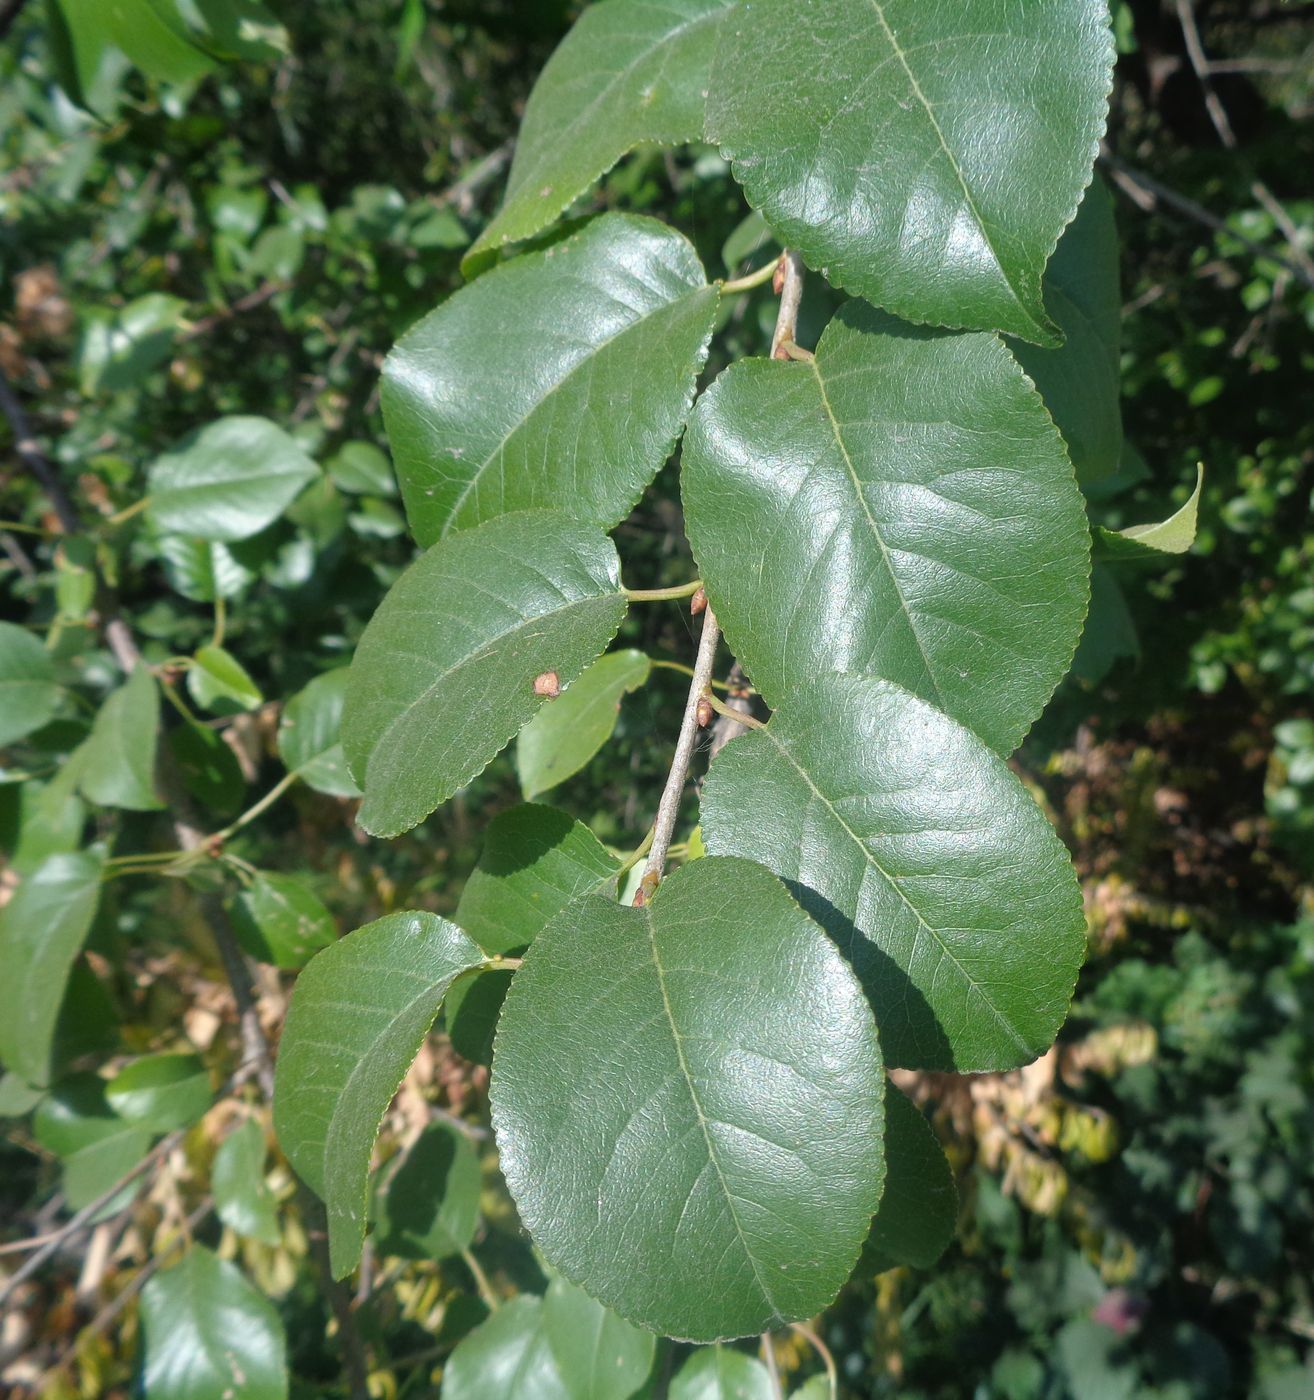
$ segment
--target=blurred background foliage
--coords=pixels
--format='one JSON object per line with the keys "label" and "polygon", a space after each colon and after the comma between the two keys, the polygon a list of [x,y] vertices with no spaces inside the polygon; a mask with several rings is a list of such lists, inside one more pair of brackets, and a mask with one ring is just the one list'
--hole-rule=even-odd
{"label": "blurred background foliage", "polygon": [[[851,1396],[1298,1400],[1314,1391],[1314,540],[1314,124],[1314,5],[1267,0],[1202,0],[1195,10],[1236,147],[1223,143],[1190,60],[1176,0],[1121,0],[1114,6],[1120,53],[1106,163],[1122,239],[1125,460],[1092,501],[1093,517],[1113,527],[1162,517],[1185,499],[1205,463],[1199,537],[1192,554],[1106,581],[1075,673],[1016,761],[1077,855],[1091,920],[1091,953],[1071,1020],[1052,1055],[1016,1075],[904,1081],[931,1112],[960,1178],[961,1238],[936,1271],[897,1270],[850,1285],[823,1325]],[[376,603],[412,554],[385,456],[377,392],[379,360],[403,329],[460,285],[459,256],[495,206],[527,89],[580,4],[542,0],[269,0],[276,21],[249,52],[177,85],[118,58],[71,77],[50,8],[6,4],[0,91],[0,366],[96,536],[62,543],[49,502],[10,449],[0,462],[0,516],[43,534],[0,528],[3,617],[57,631],[60,664],[107,691],[115,673],[98,637],[88,565],[101,568],[153,663],[189,654],[210,637],[222,594],[226,643],[263,697],[285,697],[346,660]],[[99,1260],[75,1258],[20,1298],[0,1337],[0,1388],[42,1384],[50,1395],[127,1395],[137,1337],[132,1307],[102,1315],[207,1192],[223,1123],[212,1114],[190,1129],[143,1197],[96,1236]],[[247,862],[300,878],[344,931],[395,907],[454,910],[487,820],[517,800],[514,763],[505,755],[455,801],[400,841],[364,844],[349,802],[298,790],[233,844]],[[233,1009],[203,926],[169,884],[116,881],[101,911],[66,1058],[192,1047],[223,1073],[220,1031]],[[228,413],[263,415],[289,430],[327,473],[270,529],[233,547],[155,536],[136,512],[149,463],[187,432]],[[461,1266],[374,1258],[357,1301],[380,1396],[429,1394],[445,1351],[483,1315]],[[714,276],[763,258],[740,196],[715,150],[641,151],[621,164],[587,205],[652,212],[686,231]],[[551,797],[620,848],[635,845],[651,818],[686,682],[663,670],[623,702],[616,740]],[[341,1383],[294,1214],[276,1243],[197,1226],[225,1257],[239,1257],[284,1317],[298,1394],[336,1394]],[[9,1131],[0,1152],[0,1208],[7,1240],[41,1234],[59,1210],[60,1161],[8,1102]],[[436,1111],[486,1130],[485,1073],[436,1036],[388,1121],[384,1150]],[[657,587],[689,576],[671,470],[623,528],[632,584]],[[218,721],[240,774],[211,793],[216,817],[240,809],[278,777],[275,699]],[[504,1196],[486,1179],[480,1259],[502,1289],[538,1278]],[[764,348],[775,309],[764,295],[731,308],[707,370]],[[0,846],[17,869],[43,776],[6,771],[0,791]],[[687,662],[692,632],[677,609],[649,609],[627,621],[623,642]],[[51,756],[66,752],[86,724],[72,712],[43,735]],[[832,306],[813,278],[800,339],[814,339]],[[276,1028],[287,984],[265,968],[260,1008]],[[780,1360],[799,1379],[817,1368],[809,1352],[782,1347]],[[270,1189],[290,1195],[287,1168],[274,1165]],[[1277,220],[1255,181],[1282,202]]]}

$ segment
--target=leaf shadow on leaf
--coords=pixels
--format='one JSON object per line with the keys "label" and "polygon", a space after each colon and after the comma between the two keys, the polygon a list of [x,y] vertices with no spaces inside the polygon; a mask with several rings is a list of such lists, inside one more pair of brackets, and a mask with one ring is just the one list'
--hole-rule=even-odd
{"label": "leaf shadow on leaf", "polygon": [[448,1133],[425,1132],[415,1143],[389,1183],[389,1205],[386,1235],[377,1242],[385,1253],[408,1257],[419,1255],[411,1241],[425,1237],[432,1231],[448,1189],[448,1179],[455,1163],[456,1145],[454,1138]]}
{"label": "leaf shadow on leaf", "polygon": [[[566,811],[544,805],[536,808],[541,813],[539,830],[521,833],[518,841],[493,847],[487,845],[479,861],[485,875],[496,878],[507,878],[537,864],[551,851],[565,844],[577,824]],[[504,956],[521,956],[529,946],[525,944],[505,951]]]}
{"label": "leaf shadow on leaf", "polygon": [[796,880],[783,881],[807,914],[820,926],[852,968],[864,990],[876,1020],[878,1036],[883,1036],[891,1007],[898,1007],[907,1035],[918,1046],[917,1065],[899,1064],[902,1068],[956,1069],[953,1047],[945,1031],[923,993],[897,963],[858,929],[854,923],[821,894]]}

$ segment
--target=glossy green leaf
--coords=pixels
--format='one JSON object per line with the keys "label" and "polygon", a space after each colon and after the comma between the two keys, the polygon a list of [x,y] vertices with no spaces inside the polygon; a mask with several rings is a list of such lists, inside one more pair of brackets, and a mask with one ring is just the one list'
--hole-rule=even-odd
{"label": "glossy green leaf", "polygon": [[71,968],[88,935],[99,903],[102,862],[98,854],[84,853],[51,855],[21,882],[0,911],[0,1021],[0,1060],[29,1083],[40,1087],[49,1081],[53,1039]]}
{"label": "glossy green leaf", "polygon": [[412,531],[421,544],[512,511],[550,507],[608,529],[626,516],[666,460],[684,424],[709,341],[717,298],[691,245],[681,234],[651,219],[608,214],[549,248],[517,258],[447,300],[402,338],[386,361],[381,402]]}
{"label": "glossy green leaf", "polygon": [[698,404],[682,454],[687,534],[729,644],[772,706],[793,686],[827,670],[872,673],[899,683],[966,724],[1000,752],[1011,752],[1050,698],[1075,650],[1087,604],[1089,541],[1083,504],[1064,447],[1038,395],[996,336],[952,334],[910,327],[852,301],[831,322],[811,363],[746,360],[728,369]]}
{"label": "glossy green leaf", "polygon": [[346,667],[316,677],[287,703],[280,720],[277,740],[280,755],[289,770],[297,772],[303,782],[316,791],[338,797],[349,798],[361,796],[360,790],[349,773],[339,737],[348,676]]}
{"label": "glossy green leaf", "polygon": [[414,1259],[440,1259],[460,1253],[471,1245],[478,1222],[481,1181],[480,1160],[468,1136],[446,1123],[430,1124],[397,1163],[390,1164],[376,1197],[376,1247],[384,1253]]}
{"label": "glossy green leaf", "polygon": [[179,298],[159,293],[152,293],[136,299],[115,312],[98,314],[88,322],[79,353],[81,392],[88,397],[99,392],[116,393],[136,387],[150,372],[165,363],[171,355],[187,304]]}
{"label": "glossy green leaf", "polygon": [[184,723],[169,732],[168,741],[173,758],[189,794],[212,816],[225,817],[235,814],[241,807],[246,788],[241,766],[232,748],[218,732],[203,725]]}
{"label": "glossy green leaf", "polygon": [[517,767],[524,796],[529,799],[547,791],[583,768],[610,738],[614,731],[623,695],[635,691],[647,683],[652,665],[645,653],[631,648],[607,654],[594,663],[551,704],[545,707],[522,729],[517,742]]}
{"label": "glossy green leaf", "polygon": [[140,1057],[118,1072],[106,1087],[106,1098],[112,1109],[125,1120],[159,1132],[171,1131],[197,1121],[211,1106],[213,1099],[209,1075],[200,1059],[195,1054],[171,1053]]}
{"label": "glossy green leaf", "polygon": [[459,1343],[444,1369],[441,1400],[570,1400],[548,1345],[544,1324],[544,1300],[530,1295],[521,1295],[507,1302]]}
{"label": "glossy green leaf", "polygon": [[447,989],[461,972],[479,965],[484,956],[458,927],[430,913],[398,912],[373,922],[326,948],[302,972],[293,991],[276,1069],[275,1126],[282,1148],[299,1175],[325,1202],[328,1212],[330,1254],[335,1277],[353,1270],[360,1256],[366,1221],[366,1192],[371,1152],[382,1116],[430,1029]]}
{"label": "glossy green leaf", "polygon": [[490,251],[527,238],[549,225],[627,152],[640,143],[676,144],[700,140],[717,30],[731,0],[610,0],[587,9],[551,58],[533,89],[522,121],[503,207],[465,259],[466,271],[482,266]]}
{"label": "glossy green leaf", "polygon": [[[152,1130],[142,1124],[131,1122],[116,1115],[106,1100],[103,1081],[93,1074],[74,1074],[63,1080],[38,1106],[33,1119],[33,1134],[41,1145],[61,1159],[63,1170],[62,1186],[70,1209],[81,1210],[106,1193],[144,1157],[154,1137]],[[106,1213],[123,1203],[136,1188],[130,1186],[105,1205]]]}
{"label": "glossy green leaf", "polygon": [[249,1118],[227,1135],[216,1152],[211,1172],[211,1187],[217,1212],[223,1223],[240,1234],[270,1246],[277,1246],[281,1241],[276,1200],[265,1178],[266,1148],[264,1132],[255,1120]]}
{"label": "glossy green leaf", "polygon": [[384,496],[396,495],[398,489],[387,455],[375,444],[363,441],[353,441],[344,444],[326,464],[328,475],[339,490],[352,494]]}
{"label": "glossy green leaf", "polygon": [[25,629],[9,622],[0,622],[0,745],[9,744],[42,727],[53,717],[59,694],[53,662],[39,638]]}
{"label": "glossy green leaf", "polygon": [[266,419],[247,415],[222,418],[188,435],[173,450],[156,459],[149,472],[150,515],[160,530],[216,541],[236,541],[252,536],[275,521],[309,483],[319,477],[319,469],[288,434]]}
{"label": "glossy green leaf", "polygon": [[1015,340],[1011,347],[1017,360],[1032,378],[1064,438],[1078,476],[1083,483],[1113,477],[1121,462],[1123,441],[1120,400],[1122,303],[1120,294],[1118,240],[1111,197],[1098,175],[1086,192],[1077,216],[1064,233],[1046,271],[1044,286],[1046,309],[1065,337],[1063,346],[1050,350]]}
{"label": "glossy green leaf", "polygon": [[834,284],[914,321],[1004,331],[1043,343],[1057,341],[1041,297],[1044,267],[1088,184],[1106,117],[1114,54],[1106,0],[962,0],[947,6],[921,0],[817,0],[801,14],[796,0],[740,2],[721,28],[708,101],[707,131],[733,163],[734,175],[777,233]]}
{"label": "glossy green leaf", "polygon": [[290,40],[286,29],[273,12],[257,0],[151,0],[156,4],[178,4],[184,19],[189,22],[191,40],[217,59],[253,62],[278,58],[290,52]]}
{"label": "glossy green leaf", "polygon": [[537,935],[513,981],[498,1029],[491,1093],[502,1170],[525,1225],[550,1263],[624,1318],[650,1330],[699,1341],[751,1334],[812,1314],[828,1304],[851,1269],[881,1193],[883,1076],[875,1025],[858,983],[834,947],[769,873],[747,862],[708,857],[675,871],[640,910],[598,895],[576,901]]}
{"label": "glossy green leaf", "polygon": [[288,1389],[285,1336],[278,1312],[233,1263],[221,1259],[203,1246],[192,1244],[180,1264],[156,1274],[142,1290],[140,1313],[141,1339],[141,1389],[146,1400],[286,1400]]}
{"label": "glossy green leaf", "polygon": [[911,1100],[891,1084],[886,1091],[886,1181],[883,1196],[859,1261],[859,1272],[873,1275],[902,1264],[929,1269],[951,1244],[957,1225],[958,1197],[952,1172],[933,1130]]}
{"label": "glossy green leaf", "polygon": [[474,1064],[491,1067],[496,1027],[513,974],[510,969],[491,969],[456,982],[444,1003],[444,1024],[454,1052]]}
{"label": "glossy green leaf", "polygon": [[168,0],[101,0],[105,10],[110,34],[118,47],[148,75],[164,82],[178,84],[195,81],[214,67],[211,58],[190,41],[175,4]]}
{"label": "glossy green leaf", "polygon": [[103,702],[81,755],[80,788],[89,800],[100,805],[138,811],[160,810],[164,805],[157,793],[155,766],[158,739],[160,699],[156,681],[144,663],[139,663],[126,681]]}
{"label": "glossy green leaf", "polygon": [[974,1071],[1011,1069],[1047,1050],[1064,1018],[1086,948],[1082,897],[1068,855],[1049,823],[1006,764],[963,727],[889,682],[858,676],[823,676],[792,691],[765,727],[727,744],[713,765],[702,796],[703,833],[709,852],[756,860],[782,877],[849,957],[872,1000],[887,1061],[908,1068]]}
{"label": "glossy green leaf", "polygon": [[240,662],[224,648],[208,644],[197,649],[187,673],[188,690],[199,707],[220,714],[231,714],[254,709],[264,702],[260,690]]}
{"label": "glossy green leaf", "polygon": [[571,1400],[629,1400],[641,1392],[652,1371],[656,1352],[656,1337],[631,1325],[564,1279],[554,1279],[544,1298],[543,1322],[549,1348],[565,1384],[565,1391]]}
{"label": "glossy green leaf", "polygon": [[171,587],[193,602],[213,602],[218,598],[230,599],[240,594],[257,577],[257,570],[223,543],[186,535],[164,534],[158,537],[157,549]]}
{"label": "glossy green leaf", "polygon": [[414,563],[388,593],[362,635],[348,680],[341,736],[351,772],[366,794],[358,821],[371,834],[390,837],[411,828],[478,774],[545,702],[535,680],[553,673],[562,687],[570,684],[611,641],[626,611],[615,547],[600,531],[555,512],[537,511],[504,516],[440,541]]}
{"label": "glossy green leaf", "polygon": [[52,65],[59,84],[72,102],[109,121],[117,108],[122,80],[130,65],[126,56],[114,45],[102,0],[47,0],[48,35]]}
{"label": "glossy green leaf", "polygon": [[285,875],[260,872],[231,905],[233,929],[244,949],[254,957],[284,969],[300,969],[314,954],[336,941],[337,932],[333,917],[314,893],[301,881]]}
{"label": "glossy green leaf", "polygon": [[1116,532],[1101,528],[1096,534],[1096,549],[1098,557],[1115,562],[1148,562],[1163,554],[1177,555],[1187,553],[1193,546],[1197,532],[1199,507],[1204,477],[1204,469],[1201,463],[1197,468],[1197,480],[1193,491],[1184,504],[1170,516],[1161,522],[1132,526]]}
{"label": "glossy green leaf", "polygon": [[685,1362],[673,1378],[670,1388],[670,1400],[775,1400],[775,1392],[765,1365],[755,1358],[728,1347],[717,1346],[697,1349]]}
{"label": "glossy green leaf", "polygon": [[499,814],[487,827],[481,858],[467,881],[455,914],[456,923],[490,954],[519,954],[529,945],[542,927],[579,894],[613,888],[620,862],[606,850],[588,828],[557,808],[527,803]]}

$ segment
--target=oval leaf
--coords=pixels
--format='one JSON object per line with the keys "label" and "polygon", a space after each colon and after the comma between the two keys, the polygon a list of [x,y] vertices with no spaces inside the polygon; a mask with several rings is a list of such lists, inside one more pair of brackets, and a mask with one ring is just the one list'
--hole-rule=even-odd
{"label": "oval leaf", "polygon": [[651,219],[609,214],[553,246],[507,263],[442,304],[398,342],[385,364],[382,403],[409,520],[417,541],[426,546],[448,533],[512,511],[552,507],[608,529],[626,516],[669,455],[686,418],[698,372],[705,360],[717,299],[692,246],[681,234]]}
{"label": "oval leaf", "polygon": [[0,912],[0,1019],[0,1060],[28,1083],[40,1086],[48,1083],[55,1030],[72,966],[89,932],[98,906],[103,863],[97,854],[85,852],[50,856],[20,883]]}
{"label": "oval leaf", "polygon": [[641,910],[595,896],[575,902],[538,935],[512,983],[497,1034],[491,1092],[502,1170],[527,1228],[550,1263],[631,1322],[653,1331],[702,1341],[744,1335],[812,1315],[830,1301],[852,1267],[880,1195],[883,1078],[874,1022],[860,988],[837,951],[770,874],[749,862],[708,858],[676,871]]}
{"label": "oval leaf", "polygon": [[1058,343],[1041,297],[1044,267],[1086,188],[1106,119],[1114,55],[1107,0],[961,0],[948,6],[916,0],[817,0],[801,18],[796,0],[741,2],[721,27],[707,110],[708,134],[733,162],[734,175],[777,234],[833,283],[914,321],[1009,332],[1040,343]]}
{"label": "oval leaf", "polygon": [[656,1337],[633,1326],[563,1279],[554,1279],[544,1299],[544,1326],[550,1350],[572,1400],[630,1400],[642,1390],[651,1373],[656,1351]]}
{"label": "oval leaf", "polygon": [[479,862],[468,878],[454,918],[486,952],[497,954],[520,953],[531,943],[539,930],[578,895],[613,887],[620,864],[586,827],[555,807],[525,803],[500,814],[488,825]]}
{"label": "oval leaf", "polygon": [[1083,504],[1064,447],[1038,395],[997,337],[918,330],[852,302],[828,326],[812,363],[741,362],[725,372],[698,404],[684,448],[682,477],[688,534],[710,597],[730,644],[766,698],[773,705],[793,686],[827,670],[871,673],[896,681],[968,725],[1000,752],[1011,752],[1046,704],[1073,656],[1087,604],[1090,545]]}
{"label": "oval leaf", "polygon": [[263,700],[260,690],[240,662],[222,647],[207,644],[198,649],[187,672],[188,689],[197,705],[218,714],[232,714],[257,708]]}
{"label": "oval leaf", "polygon": [[6,745],[44,726],[53,717],[59,692],[53,662],[40,640],[25,629],[9,622],[0,622],[0,745]]}
{"label": "oval leaf", "polygon": [[606,743],[614,731],[623,695],[638,689],[646,683],[651,672],[651,662],[645,654],[632,648],[605,655],[588,668],[554,703],[540,711],[520,733],[517,743],[517,767],[524,794],[528,799],[547,791],[583,768]]}
{"label": "oval leaf", "polygon": [[122,686],[106,699],[97,713],[90,736],[81,750],[80,787],[86,797],[97,804],[135,811],[160,810],[164,805],[157,795],[155,771],[160,701],[156,681],[145,664],[139,664]]}
{"label": "oval leaf", "polygon": [[613,0],[588,8],[555,52],[534,87],[525,110],[502,209],[471,250],[464,263],[467,272],[484,264],[490,251],[529,237],[548,225],[634,146],[647,142],[674,144],[701,140],[717,28],[731,0]]}
{"label": "oval leaf", "polygon": [[315,678],[287,703],[280,720],[277,739],[279,752],[289,770],[297,772],[302,781],[318,792],[345,798],[359,797],[361,792],[348,771],[340,739],[341,720],[349,671],[344,667]]}
{"label": "oval leaf", "polygon": [[953,1174],[933,1129],[910,1099],[891,1084],[886,1093],[886,1144],[887,1172],[884,1192],[859,1262],[859,1271],[874,1275],[902,1264],[927,1269],[939,1259],[952,1240],[957,1226],[958,1198]]}
{"label": "oval leaf", "polygon": [[216,541],[236,541],[252,536],[276,520],[304,487],[320,475],[319,468],[290,436],[266,419],[248,416],[224,417],[187,436],[171,451],[158,458],[149,470],[149,512],[157,528]]}
{"label": "oval leaf", "polygon": [[231,906],[234,930],[242,946],[254,957],[284,969],[299,969],[316,953],[334,942],[338,934],[332,916],[315,894],[298,880],[284,875],[260,873]]}
{"label": "oval leaf", "polygon": [[359,822],[371,834],[390,837],[411,828],[478,774],[545,702],[536,680],[551,675],[566,686],[610,643],[626,611],[615,547],[600,531],[549,511],[512,514],[442,540],[411,566],[389,592],[364,632],[350,670],[341,735],[351,772],[366,793]]}
{"label": "oval leaf", "polygon": [[265,1178],[266,1148],[264,1132],[255,1120],[249,1119],[230,1132],[216,1152],[211,1173],[211,1184],[216,1210],[223,1223],[240,1234],[270,1246],[277,1246],[281,1239],[275,1198]]}
{"label": "oval leaf", "polygon": [[403,912],[379,919],[325,949],[302,972],[293,991],[276,1069],[274,1125],[284,1152],[297,1172],[327,1205],[331,1264],[336,1278],[350,1272],[359,1259],[365,1230],[367,1178],[374,1141],[385,1110],[428,1033],[448,988],[460,973],[483,962],[482,952],[454,925],[432,914]]}
{"label": "oval leaf", "polygon": [[846,952],[871,997],[888,1062],[907,1068],[974,1071],[1011,1069],[1047,1050],[1064,1018],[1085,950],[1085,923],[1081,894],[1067,853],[1046,818],[1002,760],[962,727],[895,685],[866,677],[827,676],[793,690],[765,728],[737,738],[714,762],[703,795],[703,833],[709,852],[755,859],[782,877]]}
{"label": "oval leaf", "polygon": [[137,1059],[116,1074],[106,1087],[105,1096],[111,1108],[125,1120],[162,1133],[195,1123],[209,1108],[213,1099],[209,1075],[200,1059],[195,1054],[160,1054]]}
{"label": "oval leaf", "polygon": [[570,1400],[549,1347],[545,1330],[543,1300],[527,1294],[511,1299],[466,1336],[454,1350],[444,1370],[441,1400]]}
{"label": "oval leaf", "polygon": [[389,1172],[376,1197],[378,1221],[376,1248],[387,1254],[416,1259],[441,1259],[465,1251],[472,1242],[478,1221],[481,1183],[480,1162],[468,1136],[445,1123],[430,1124]]}
{"label": "oval leaf", "polygon": [[203,1246],[192,1244],[181,1263],[154,1276],[141,1291],[141,1388],[148,1400],[210,1400],[228,1395],[243,1400],[285,1400],[288,1393],[285,1334],[277,1310],[247,1279],[235,1264],[220,1259]]}
{"label": "oval leaf", "polygon": [[755,1358],[727,1347],[717,1346],[698,1349],[690,1356],[673,1379],[670,1388],[670,1400],[775,1400],[776,1392],[766,1367]]}

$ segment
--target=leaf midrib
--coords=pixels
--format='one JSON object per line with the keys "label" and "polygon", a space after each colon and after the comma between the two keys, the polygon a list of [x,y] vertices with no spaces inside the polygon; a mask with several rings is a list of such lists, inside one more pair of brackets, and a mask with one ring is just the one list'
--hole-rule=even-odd
{"label": "leaf midrib", "polygon": [[720,1164],[709,1129],[707,1117],[703,1109],[684,1050],[683,1041],[675,1020],[666,985],[665,973],[657,947],[655,926],[651,914],[647,913],[645,919],[653,962],[667,1022],[670,1028],[680,1069],[705,1142],[708,1158],[716,1174],[741,1246],[764,1302],[771,1308],[774,1321],[780,1322],[782,1314],[762,1276],[756,1257],[749,1245],[740,1222],[735,1200]]}

